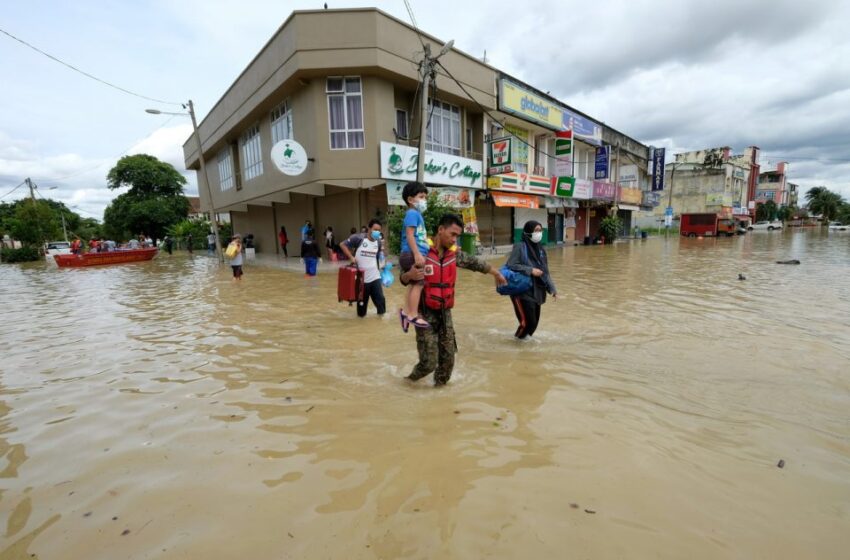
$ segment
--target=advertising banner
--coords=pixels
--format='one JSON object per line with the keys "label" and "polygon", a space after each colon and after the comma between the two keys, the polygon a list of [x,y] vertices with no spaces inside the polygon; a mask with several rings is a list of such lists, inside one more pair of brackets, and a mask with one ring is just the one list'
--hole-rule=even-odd
{"label": "advertising banner", "polygon": [[652,170],[653,176],[651,189],[653,192],[664,190],[665,155],[666,149],[664,148],[655,148],[653,155],[653,161]]}
{"label": "advertising banner", "polygon": [[609,177],[610,157],[610,146],[601,146],[596,148],[595,161],[595,168],[594,179],[606,179]]}
{"label": "advertising banner", "polygon": [[479,231],[476,212],[474,207],[470,205],[470,207],[462,209],[461,213],[464,224],[464,232],[476,235],[476,241],[479,241]]}
{"label": "advertising banner", "polygon": [[592,182],[588,180],[580,179],[576,179],[572,198],[580,200],[589,200],[592,196]]}
{"label": "advertising banner", "polygon": [[488,178],[487,185],[488,189],[505,191],[524,192],[540,195],[547,195],[551,193],[551,183],[549,178],[544,176],[531,175],[520,173],[508,173]]}
{"label": "advertising banner", "polygon": [[[445,185],[480,189],[484,187],[482,178],[483,166],[481,161],[447,154],[426,151],[425,172],[424,182],[439,185]],[[381,178],[407,182],[416,180],[418,161],[418,148],[385,142],[381,142],[380,149],[380,168]]]}
{"label": "advertising banner", "polygon": [[630,165],[624,165],[620,166],[619,171],[618,178],[618,182],[622,183],[629,182],[634,182],[638,181],[638,169],[637,165],[632,164]]}
{"label": "advertising banner", "polygon": [[613,202],[616,192],[616,188],[614,184],[600,181],[592,181],[592,198],[599,200],[612,200]]}
{"label": "advertising banner", "polygon": [[522,194],[494,193],[492,194],[495,205],[501,207],[509,207],[528,208],[535,209],[539,208],[539,197]]}
{"label": "advertising banner", "polygon": [[637,188],[632,188],[620,187],[619,201],[628,204],[639,205],[642,200],[642,191]]}
{"label": "advertising banner", "polygon": [[660,193],[647,191],[644,191],[643,194],[642,206],[654,208],[660,205]]}
{"label": "advertising banner", "polygon": [[[474,204],[475,194],[475,190],[471,189],[451,187],[434,187],[429,189],[429,193],[436,192],[439,199],[444,202],[456,208],[460,209],[471,208]],[[387,180],[387,193],[388,205],[393,206],[406,206],[402,196],[402,191],[407,182],[399,181]]]}

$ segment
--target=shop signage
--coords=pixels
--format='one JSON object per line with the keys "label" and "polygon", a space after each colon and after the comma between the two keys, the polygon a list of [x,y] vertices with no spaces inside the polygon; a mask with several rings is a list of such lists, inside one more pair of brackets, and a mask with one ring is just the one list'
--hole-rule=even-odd
{"label": "shop signage", "polygon": [[653,162],[652,169],[653,177],[651,190],[654,192],[664,190],[665,154],[665,148],[655,148],[653,154]]}
{"label": "shop signage", "polygon": [[[426,151],[425,172],[424,182],[439,185],[446,185],[479,189],[483,188],[482,174],[483,168],[481,161],[452,155]],[[418,160],[418,148],[385,142],[381,142],[380,149],[380,168],[381,178],[407,182],[416,180]]]}
{"label": "shop signage", "polygon": [[594,179],[607,179],[609,175],[610,146],[600,146],[596,148],[595,161],[595,170]]}
{"label": "shop signage", "polygon": [[308,161],[307,154],[303,147],[297,141],[289,139],[277,142],[271,149],[270,156],[276,168],[283,173],[290,176],[296,176],[302,174],[306,169]]}
{"label": "shop signage", "polygon": [[488,172],[491,176],[512,171],[512,137],[502,137],[504,138],[495,139],[488,142],[489,167]]}
{"label": "shop signage", "polygon": [[637,165],[632,164],[630,165],[624,165],[619,168],[618,182],[622,183],[625,182],[634,182],[638,181],[638,169]]}
{"label": "shop signage", "polygon": [[619,197],[619,201],[620,201],[626,204],[639,205],[642,199],[642,191],[637,188],[630,188],[620,187]]}
{"label": "shop signage", "polygon": [[562,177],[573,176],[573,160],[572,156],[573,150],[573,138],[572,131],[556,131],[555,148],[555,176]]}
{"label": "shop signage", "polygon": [[579,200],[589,200],[592,196],[592,182],[588,180],[582,179],[576,179],[575,186],[572,198]]}
{"label": "shop signage", "polygon": [[660,206],[660,193],[648,191],[644,191],[643,194],[642,206],[654,208]]}
{"label": "shop signage", "polygon": [[476,235],[476,241],[479,241],[479,231],[476,212],[474,206],[471,206],[467,208],[463,208],[461,212],[464,225],[464,232]]}
{"label": "shop signage", "polygon": [[[436,192],[439,199],[445,203],[459,209],[469,208],[473,206],[475,197],[475,190],[470,188],[446,187],[434,187],[429,189],[429,193]],[[393,206],[406,206],[402,196],[403,189],[406,184],[404,181],[399,181],[387,180],[387,193],[388,205]]]}
{"label": "shop signage", "polygon": [[538,195],[548,195],[551,191],[551,182],[548,177],[518,173],[508,173],[488,178],[487,185],[488,189],[495,190],[518,192],[525,192]]}
{"label": "shop signage", "polygon": [[598,181],[592,181],[592,198],[600,200],[613,200],[616,193],[615,185],[606,182]]}
{"label": "shop signage", "polygon": [[539,208],[539,197],[521,194],[494,193],[492,194],[495,205],[501,207],[512,207],[536,209]]}
{"label": "shop signage", "polygon": [[575,177],[552,177],[552,193],[558,196],[567,197],[573,197],[575,193],[576,180]]}
{"label": "shop signage", "polygon": [[730,194],[722,193],[706,193],[706,206],[732,206],[732,197]]}
{"label": "shop signage", "polygon": [[596,145],[601,145],[602,129],[601,125],[573,111],[505,78],[500,78],[499,83],[499,109],[504,112],[512,114],[555,130],[569,130],[586,142]]}
{"label": "shop signage", "polygon": [[754,200],[752,200],[748,202],[748,209],[752,210],[755,209],[755,204],[756,204]]}

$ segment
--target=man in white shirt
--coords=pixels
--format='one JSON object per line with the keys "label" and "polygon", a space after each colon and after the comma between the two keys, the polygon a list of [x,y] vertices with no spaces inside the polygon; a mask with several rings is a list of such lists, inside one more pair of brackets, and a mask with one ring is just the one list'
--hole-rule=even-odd
{"label": "man in white shirt", "polygon": [[382,223],[376,219],[372,219],[369,223],[366,234],[353,234],[340,245],[341,250],[351,262],[351,264],[359,268],[363,275],[364,287],[362,300],[357,302],[357,315],[364,318],[367,312],[369,298],[371,298],[380,316],[386,312],[386,305],[381,278],[381,269],[384,263],[384,252],[381,240]]}

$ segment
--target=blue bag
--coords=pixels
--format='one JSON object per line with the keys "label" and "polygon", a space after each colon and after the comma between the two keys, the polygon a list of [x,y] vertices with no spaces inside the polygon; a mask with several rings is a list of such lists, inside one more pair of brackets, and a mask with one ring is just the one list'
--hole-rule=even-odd
{"label": "blue bag", "polygon": [[393,284],[394,280],[394,276],[391,270],[392,268],[392,263],[387,263],[381,272],[381,277],[382,283],[384,287],[389,287]]}
{"label": "blue bag", "polygon": [[[532,280],[530,276],[523,273],[511,270],[506,264],[501,267],[500,272],[507,280],[507,284],[501,286],[497,286],[496,290],[499,294],[508,296],[521,295],[528,292],[532,289]],[[523,244],[523,255],[526,262],[528,262],[527,247]]]}

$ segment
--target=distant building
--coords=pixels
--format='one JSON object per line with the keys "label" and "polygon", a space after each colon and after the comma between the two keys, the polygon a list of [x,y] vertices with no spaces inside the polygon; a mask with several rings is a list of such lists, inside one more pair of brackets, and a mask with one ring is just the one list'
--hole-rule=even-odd
{"label": "distant building", "polygon": [[764,171],[759,174],[758,186],[755,199],[757,204],[763,204],[770,200],[776,203],[777,206],[784,206],[788,205],[787,162],[779,162],[774,170],[770,170]]}
{"label": "distant building", "polygon": [[659,191],[659,205],[649,212],[643,212],[638,218],[638,225],[642,227],[655,227],[664,221],[665,208],[669,205],[673,208],[674,216],[679,216],[683,213],[717,213],[729,215],[750,215],[749,203],[752,199],[754,180],[758,173],[758,147],[751,146],[745,149],[743,154],[733,156],[730,147],[721,147],[676,154],[675,161],[665,166],[664,190]]}
{"label": "distant building", "polygon": [[[208,212],[203,212],[201,209],[201,204],[200,197],[188,196],[187,198],[190,204],[190,208],[188,216],[189,220],[196,220],[200,219],[209,221],[210,217]],[[217,214],[218,223],[230,223],[230,214],[227,212],[221,212]]]}
{"label": "distant building", "polygon": [[790,182],[787,183],[788,191],[788,198],[787,205],[790,207],[798,207],[799,185]]}

